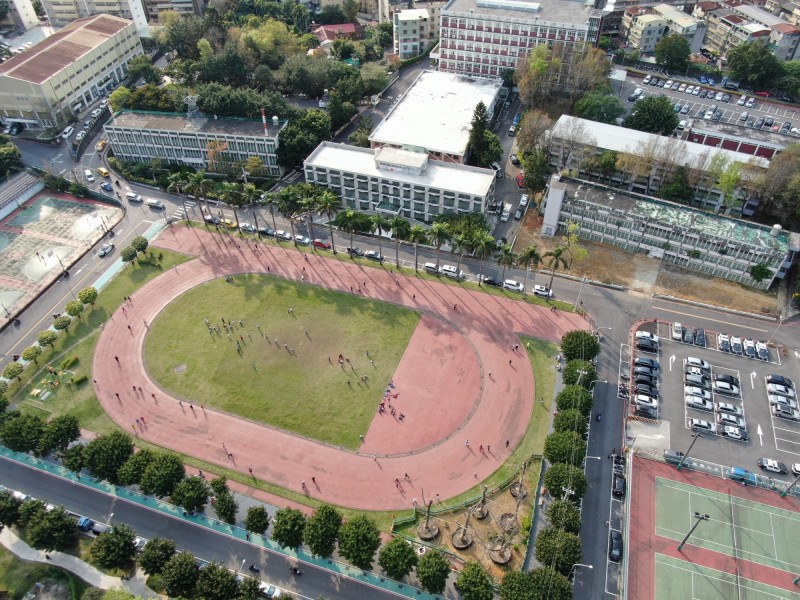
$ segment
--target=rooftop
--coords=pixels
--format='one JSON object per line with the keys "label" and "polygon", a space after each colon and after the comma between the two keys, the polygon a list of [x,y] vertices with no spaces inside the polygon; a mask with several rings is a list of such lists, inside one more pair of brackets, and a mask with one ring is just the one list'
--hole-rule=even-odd
{"label": "rooftop", "polygon": [[[177,132],[251,136],[264,137],[264,125],[260,119],[238,119],[224,118],[216,119],[205,117],[190,120],[186,116],[181,114],[123,110],[112,117],[105,126]],[[287,122],[280,120],[277,128],[272,125],[272,119],[267,120],[268,131],[266,137],[275,137]]]}
{"label": "rooftop", "polygon": [[[636,154],[640,152],[640,145],[646,145],[657,140],[666,140],[675,139],[623,127],[596,122],[566,115],[562,115],[554,126],[554,132],[561,128],[568,130],[578,126],[578,121],[583,125],[587,138],[593,138],[590,143],[606,150]],[[762,158],[721,148],[714,148],[691,142],[682,142],[682,165],[690,167],[694,164],[698,164],[698,159],[702,159],[705,153],[709,153],[712,157],[720,153],[726,156],[729,160],[746,164],[750,163],[767,168],[769,162]]]}
{"label": "rooftop", "polygon": [[525,0],[450,0],[443,9],[448,12],[453,12],[473,14],[477,16],[484,15],[490,15],[500,20],[513,21],[538,21],[545,25],[549,23],[558,23],[582,26],[583,29],[588,29],[588,16],[595,9],[587,9],[585,0],[539,0],[535,2],[529,2]]}
{"label": "rooftop", "polygon": [[742,5],[735,7],[736,12],[748,18],[764,25],[771,26],[787,22],[759,7],[748,5]]}
{"label": "rooftop", "polygon": [[105,14],[99,14],[74,21],[59,31],[27,50],[0,65],[0,74],[36,84],[41,84],[125,28],[134,25],[132,21]]}
{"label": "rooftop", "polygon": [[667,20],[664,16],[656,14],[640,14],[635,17],[636,21],[641,24],[646,24],[660,22],[666,22]]}
{"label": "rooftop", "polygon": [[[728,139],[740,141],[747,143],[756,143],[780,149],[794,143],[794,139],[784,134],[750,128],[734,124],[728,124],[701,119],[689,120],[689,130],[693,132],[722,135]],[[758,117],[763,113],[752,113],[748,110],[751,115]],[[775,123],[782,124],[777,119]]]}
{"label": "rooftop", "polygon": [[771,28],[785,34],[795,34],[800,33],[800,28],[797,27],[789,23],[780,23],[773,26]]}
{"label": "rooftop", "polygon": [[665,18],[682,27],[689,27],[697,24],[697,19],[680,10],[679,10],[672,6],[664,4],[660,4],[652,8],[654,11],[660,14]]}
{"label": "rooftop", "polygon": [[771,227],[719,215],[647,196],[616,190],[583,182],[579,183],[562,177],[560,183],[565,186],[568,198],[575,198],[612,209],[624,212],[626,216],[653,224],[660,224],[667,227],[684,228],[703,236],[740,242],[759,248],[778,251],[784,254],[790,248],[795,249],[798,244],[798,234],[782,231],[776,236],[771,235],[773,231]]}
{"label": "rooftop", "polygon": [[392,149],[389,156],[381,156],[387,149],[375,150],[331,142],[322,142],[303,163],[310,165],[373,177],[388,179],[413,184],[422,185],[453,192],[483,196],[488,193],[495,181],[495,173],[491,170],[439,161],[429,160],[426,168],[419,176],[397,170],[390,172],[378,168],[376,164],[376,156],[384,160],[398,164],[402,162],[414,166],[414,157],[408,156],[404,157],[400,154],[411,155],[415,153]]}
{"label": "rooftop", "polygon": [[399,21],[412,21],[429,18],[429,11],[426,9],[406,9],[397,13]]}
{"label": "rooftop", "polygon": [[473,113],[476,106],[481,100],[490,110],[500,89],[501,80],[473,79],[463,75],[433,71],[423,71],[368,138],[373,142],[392,145],[421,147],[430,152],[438,152],[462,156],[466,152]]}

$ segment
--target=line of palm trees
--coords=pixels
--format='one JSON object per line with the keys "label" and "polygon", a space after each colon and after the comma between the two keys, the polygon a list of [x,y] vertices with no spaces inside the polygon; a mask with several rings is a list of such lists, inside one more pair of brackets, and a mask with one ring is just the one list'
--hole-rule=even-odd
{"label": "line of palm trees", "polygon": [[[219,199],[232,208],[238,230],[240,226],[237,209],[265,205],[269,208],[274,229],[276,230],[275,209],[289,219],[293,241],[295,237],[295,220],[306,220],[313,240],[313,214],[326,214],[332,248],[335,255],[333,220],[337,216],[338,227],[350,235],[350,247],[354,247],[354,235],[363,230],[363,214],[353,209],[343,209],[341,200],[329,189],[309,184],[300,184],[286,188],[274,194],[264,194],[252,183],[222,182],[216,191],[214,182],[201,173],[174,173],[169,176],[167,192],[179,194],[188,218],[185,202],[186,195],[194,196],[201,204],[205,201],[207,214],[212,214],[208,201],[209,193],[215,192]],[[466,232],[455,232],[447,222],[435,222],[427,229],[396,215],[389,219],[378,213],[369,217],[369,231],[377,235],[378,253],[383,256],[383,237],[390,231],[395,242],[395,264],[400,268],[399,252],[401,241],[411,242],[414,247],[414,269],[418,272],[418,248],[420,244],[430,244],[436,249],[436,268],[440,268],[440,254],[442,246],[449,242],[453,252],[458,255],[458,272],[465,254],[473,255],[480,262],[479,285],[483,280],[484,260],[496,252],[496,263],[502,267],[501,281],[505,279],[506,269],[515,265],[525,269],[524,287],[527,288],[529,273],[543,264],[551,271],[548,287],[552,287],[555,272],[560,268],[568,269],[572,260],[568,246],[561,246],[542,254],[536,245],[530,245],[517,254],[508,243],[498,248],[493,237],[485,230],[477,229]],[[256,211],[252,210],[254,228],[259,229]]]}

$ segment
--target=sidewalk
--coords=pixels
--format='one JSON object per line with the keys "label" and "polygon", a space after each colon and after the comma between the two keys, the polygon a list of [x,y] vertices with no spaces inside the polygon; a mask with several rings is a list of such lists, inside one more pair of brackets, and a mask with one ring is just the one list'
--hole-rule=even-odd
{"label": "sidewalk", "polygon": [[136,596],[143,598],[159,598],[160,596],[146,586],[144,573],[137,572],[129,581],[122,581],[117,577],[106,575],[87,563],[71,555],[59,552],[48,553],[51,559],[47,560],[44,552],[32,548],[12,532],[9,527],[5,527],[0,534],[0,543],[21,559],[60,567],[71,572],[93,586],[102,589],[121,588]]}

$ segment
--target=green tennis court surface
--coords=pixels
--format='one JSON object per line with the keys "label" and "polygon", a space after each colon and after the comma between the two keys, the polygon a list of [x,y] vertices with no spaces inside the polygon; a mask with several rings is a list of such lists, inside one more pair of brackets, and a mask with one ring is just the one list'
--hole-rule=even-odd
{"label": "green tennis court surface", "polygon": [[740,598],[750,600],[800,600],[800,594],[791,592],[751,580],[740,578],[733,574],[720,571],[677,559],[661,554],[655,554],[656,571],[655,576],[655,600],[733,600]]}
{"label": "green tennis court surface", "polygon": [[698,525],[687,543],[734,557],[793,573],[800,573],[800,554],[796,546],[800,536],[800,514],[703,488],[691,486],[663,478],[656,478],[656,535],[680,541],[696,522],[694,512],[710,516],[709,520]]}

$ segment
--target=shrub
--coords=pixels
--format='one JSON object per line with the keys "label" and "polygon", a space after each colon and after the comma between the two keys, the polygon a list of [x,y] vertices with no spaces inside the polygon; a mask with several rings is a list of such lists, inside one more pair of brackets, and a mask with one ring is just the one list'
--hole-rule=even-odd
{"label": "shrub", "polygon": [[79,358],[76,354],[72,356],[67,358],[61,363],[61,369],[65,370],[69,369],[79,362]]}
{"label": "shrub", "polygon": [[85,374],[78,376],[71,379],[72,384],[78,386],[86,382],[88,378],[89,377]]}

